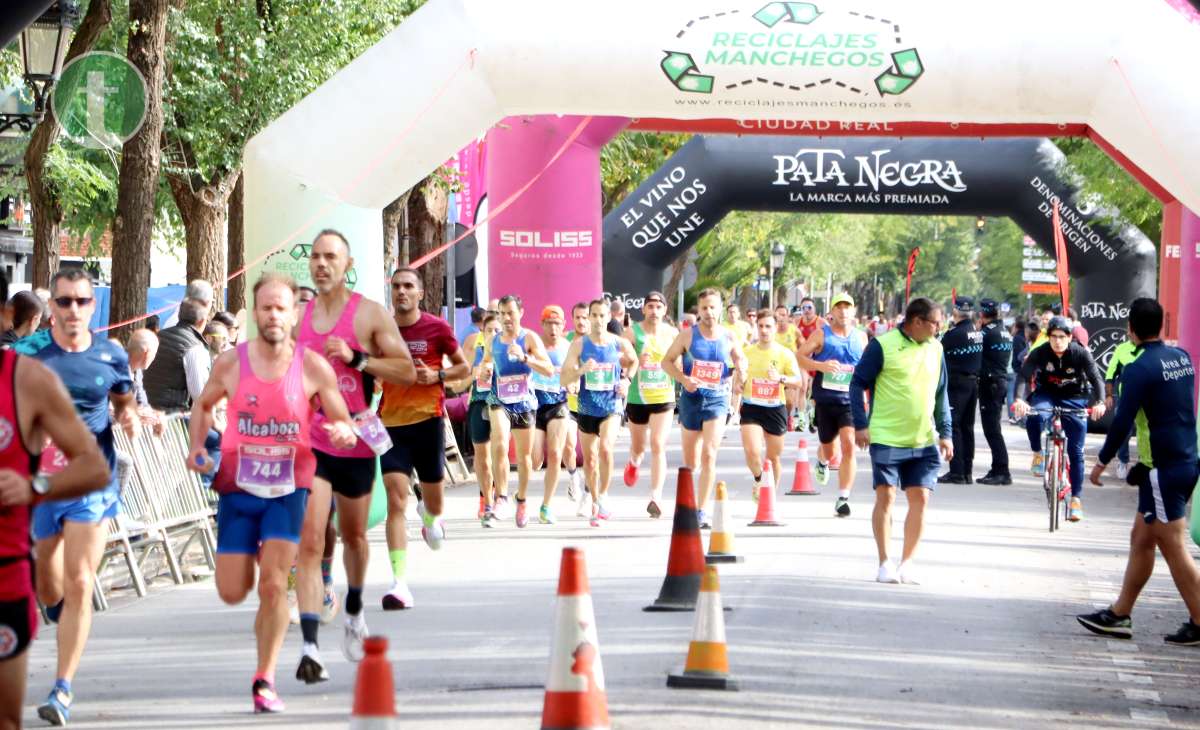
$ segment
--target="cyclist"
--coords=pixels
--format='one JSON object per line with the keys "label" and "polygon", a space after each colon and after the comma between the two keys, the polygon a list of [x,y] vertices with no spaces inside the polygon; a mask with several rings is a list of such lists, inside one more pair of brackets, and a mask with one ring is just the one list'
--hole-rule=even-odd
{"label": "cyclist", "polygon": [[[1034,454],[1031,468],[1035,475],[1042,476],[1045,468],[1041,444],[1043,417],[1050,415],[1052,408],[1082,410],[1090,404],[1093,421],[1104,416],[1104,378],[1089,350],[1072,339],[1072,323],[1067,319],[1057,315],[1051,319],[1046,329],[1047,343],[1031,350],[1023,365],[1018,379],[1014,413],[1019,418],[1028,415],[1026,426],[1030,444]],[[1067,519],[1074,522],[1082,519],[1081,493],[1083,488],[1084,470],[1083,450],[1086,433],[1086,419],[1079,414],[1063,413],[1061,420],[1067,438],[1071,495]],[[1035,379],[1033,395],[1027,399],[1030,381]]]}

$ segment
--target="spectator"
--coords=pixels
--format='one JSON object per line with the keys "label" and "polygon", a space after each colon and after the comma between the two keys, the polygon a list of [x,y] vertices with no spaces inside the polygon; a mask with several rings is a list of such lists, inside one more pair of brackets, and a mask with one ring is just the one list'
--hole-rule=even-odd
{"label": "spectator", "polygon": [[150,405],[143,383],[145,369],[155,360],[158,351],[159,341],[156,333],[144,328],[133,331],[127,348],[135,401],[139,408],[146,407]]}
{"label": "spectator", "polygon": [[1009,420],[1011,424],[1016,422],[1011,417],[1011,409],[1015,394],[1016,375],[1019,371],[1029,345],[1029,341],[1026,336],[1027,326],[1026,321],[1022,318],[1018,318],[1012,328],[1013,339],[1010,366],[1008,377],[1006,403],[1006,409],[1010,415]]}
{"label": "spectator", "polygon": [[230,341],[231,339],[228,328],[219,321],[214,320],[208,324],[204,331],[204,337],[206,341],[210,355],[214,359],[223,352],[231,347]]}
{"label": "spectator", "polygon": [[9,302],[10,316],[12,328],[0,335],[0,348],[6,348],[19,340],[36,332],[43,318],[44,305],[33,292],[17,292]]}
{"label": "spectator", "polygon": [[472,308],[470,315],[471,324],[464,333],[461,339],[465,343],[466,338],[481,331],[484,318],[487,311],[477,306]]}
{"label": "spectator", "polygon": [[146,368],[144,382],[149,401],[153,407],[166,413],[190,411],[192,400],[198,397],[207,381],[212,359],[208,355],[208,344],[202,334],[207,323],[207,310],[203,302],[185,298],[179,307],[179,323],[159,333],[160,349],[157,358]]}
{"label": "spectator", "polygon": [[227,311],[221,311],[214,315],[212,320],[212,324],[220,324],[225,328],[227,335],[227,341],[226,345],[221,352],[236,346],[239,340],[238,335],[239,328],[236,316]]}
{"label": "spectator", "polygon": [[1082,325],[1078,319],[1076,311],[1072,308],[1068,308],[1067,312],[1067,316],[1071,321],[1073,325],[1072,335],[1074,339],[1082,345],[1087,347],[1089,342],[1090,336],[1088,332]]}
{"label": "spectator", "polygon": [[610,301],[610,310],[611,318],[607,325],[607,331],[619,337],[623,335],[624,326],[626,325],[626,311],[624,301],[619,298],[615,298]]}
{"label": "spectator", "polygon": [[187,286],[185,293],[185,299],[190,299],[200,304],[204,309],[204,314],[206,321],[213,310],[214,298],[214,292],[212,284],[205,280],[201,279],[193,279]]}
{"label": "spectator", "polygon": [[161,321],[159,315],[154,314],[147,317],[144,322],[144,329],[148,330],[151,333],[157,335],[161,328]]}

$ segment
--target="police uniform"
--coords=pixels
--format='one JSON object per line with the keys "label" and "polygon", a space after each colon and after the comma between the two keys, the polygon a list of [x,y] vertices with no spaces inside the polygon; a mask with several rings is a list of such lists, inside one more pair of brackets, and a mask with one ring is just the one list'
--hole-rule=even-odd
{"label": "police uniform", "polygon": [[1001,430],[1001,422],[1006,402],[1009,366],[1013,347],[1013,338],[999,318],[999,304],[993,300],[985,299],[980,302],[980,313],[991,320],[982,326],[982,353],[978,394],[980,415],[983,429],[992,456],[991,467],[987,475],[978,481],[982,484],[1011,484],[1007,450]]}
{"label": "police uniform", "polygon": [[955,300],[955,313],[966,317],[952,326],[943,336],[941,341],[948,373],[948,393],[952,419],[952,434],[954,446],[954,456],[950,463],[948,473],[938,478],[940,483],[972,483],[971,473],[974,451],[974,425],[978,396],[978,378],[982,362],[983,344],[983,333],[976,329],[970,316],[974,308],[973,299],[958,296]]}

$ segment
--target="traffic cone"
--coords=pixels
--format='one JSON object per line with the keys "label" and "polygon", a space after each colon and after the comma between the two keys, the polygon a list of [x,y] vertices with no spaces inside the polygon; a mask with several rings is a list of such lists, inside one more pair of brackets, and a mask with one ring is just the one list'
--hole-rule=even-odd
{"label": "traffic cone", "polygon": [[768,471],[764,471],[762,480],[758,489],[759,498],[757,505],[757,513],[754,521],[747,524],[751,526],[782,526],[786,524],[775,520],[775,482],[772,474]]}
{"label": "traffic cone", "polygon": [[726,521],[727,493],[725,481],[719,481],[716,486],[716,491],[713,524],[710,536],[709,551],[706,557],[706,563],[710,564],[723,563],[743,563],[744,557],[734,554],[734,534],[726,529]]}
{"label": "traffic cone", "polygon": [[382,636],[369,636],[364,641],[365,656],[358,665],[353,707],[350,725],[350,730],[389,730],[395,726],[394,684],[391,666],[386,655],[388,644],[387,638]]}
{"label": "traffic cone", "polygon": [[588,582],[584,554],[580,548],[563,548],[549,677],[546,687],[541,728],[545,730],[586,729],[610,728],[603,671],[598,644],[598,635]]}
{"label": "traffic cone", "polygon": [[692,470],[686,467],[680,467],[678,474],[673,528],[666,575],[658,597],[652,605],[645,607],[644,611],[689,611],[695,608],[705,564],[692,479]]}
{"label": "traffic cone", "polygon": [[819,495],[820,491],[814,483],[810,467],[807,439],[801,438],[798,443],[798,454],[794,473],[793,486],[786,496],[809,495]]}
{"label": "traffic cone", "polygon": [[677,688],[719,689],[737,691],[736,680],[730,677],[726,646],[726,640],[718,574],[716,566],[708,566],[703,578],[696,615],[693,636],[682,673],[668,675],[667,686]]}

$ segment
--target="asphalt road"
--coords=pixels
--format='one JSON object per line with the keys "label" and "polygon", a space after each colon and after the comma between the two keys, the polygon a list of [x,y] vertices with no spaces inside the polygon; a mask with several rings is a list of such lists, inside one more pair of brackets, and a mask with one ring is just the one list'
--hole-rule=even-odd
{"label": "asphalt road", "polygon": [[[780,497],[781,528],[746,528],[753,514],[739,442],[731,429],[720,452],[720,476],[733,487],[736,545],[746,562],[720,568],[731,669],[743,689],[738,693],[667,689],[665,674],[683,665],[694,615],[642,612],[657,595],[666,567],[672,505],[664,504],[664,520],[645,515],[646,475],[636,489],[613,485],[615,519],[595,530],[561,503],[559,525],[483,530],[475,519],[476,493],[470,484],[448,493],[449,539],[438,554],[415,543],[409,559],[409,581],[418,601],[415,610],[384,614],[377,601],[391,581],[382,529],[371,532],[372,561],[366,595],[371,631],[390,637],[400,726],[416,728],[525,728],[538,726],[547,672],[561,547],[585,548],[614,728],[827,727],[831,728],[1200,727],[1200,649],[1169,647],[1160,638],[1187,618],[1162,559],[1134,616],[1134,641],[1107,641],[1082,631],[1072,616],[1110,601],[1120,581],[1136,496],[1132,488],[1113,485],[1085,492],[1085,520],[1049,535],[1042,488],[1024,469],[1009,487],[943,486],[934,494],[919,560],[922,585],[878,585],[870,522],[869,470],[863,453],[850,518],[833,517],[834,488],[817,497]],[[78,677],[72,726],[93,728],[346,727],[355,669],[340,656],[341,618],[323,630],[322,647],[333,678],[322,686],[306,687],[292,678],[300,644],[298,627],[289,631],[277,685],[289,709],[278,717],[252,716],[249,690],[254,664],[253,599],[234,609],[220,603],[210,580],[160,588],[141,601],[114,600],[115,608],[98,616]],[[48,628],[32,650],[26,724],[41,726],[33,710],[53,681],[53,628]],[[1015,467],[1029,464],[1022,432],[1006,426]],[[980,436],[976,476],[987,470],[987,447]],[[672,436],[671,466],[679,465],[678,436]],[[531,504],[540,500],[540,474],[531,488]],[[904,514],[902,499],[895,515],[898,536]],[[673,503],[673,476],[666,492]],[[1090,438],[1089,458],[1099,445]]]}

